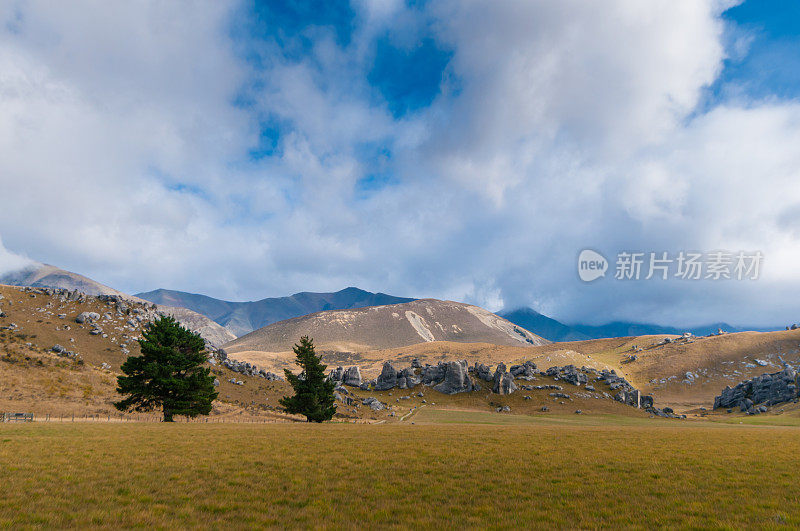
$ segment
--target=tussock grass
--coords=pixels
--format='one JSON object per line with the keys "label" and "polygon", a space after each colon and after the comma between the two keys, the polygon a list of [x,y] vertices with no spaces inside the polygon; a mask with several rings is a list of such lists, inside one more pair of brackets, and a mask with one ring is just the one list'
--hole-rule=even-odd
{"label": "tussock grass", "polygon": [[550,419],[551,425],[426,424],[360,425],[67,424],[0,425],[0,526],[157,527],[308,526],[319,527],[550,527],[565,528],[683,526],[690,527],[800,525],[800,485],[795,477],[800,459],[800,429],[789,427],[733,426],[720,423],[621,425],[608,418],[569,420]]}

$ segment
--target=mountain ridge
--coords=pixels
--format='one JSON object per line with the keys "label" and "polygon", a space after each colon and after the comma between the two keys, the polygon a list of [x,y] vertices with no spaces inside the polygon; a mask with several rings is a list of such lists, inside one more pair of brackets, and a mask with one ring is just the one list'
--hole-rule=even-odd
{"label": "mountain ridge", "polygon": [[410,347],[415,344],[448,341],[462,343],[483,343],[523,347],[548,344],[548,341],[480,307],[456,302],[433,299],[421,299],[405,303],[352,309],[323,311],[274,323],[252,332],[225,345],[224,350],[235,358],[258,363],[279,361],[288,367],[293,361],[292,347],[302,335],[313,337],[318,350],[332,352],[363,352],[378,349]]}
{"label": "mountain ridge", "polygon": [[622,321],[614,321],[600,325],[572,324],[566,324],[540,313],[529,307],[519,307],[512,309],[505,309],[497,312],[498,315],[551,341],[563,342],[620,337],[624,337],[648,335],[681,335],[688,332],[696,336],[703,336],[715,334],[721,329],[726,332],[737,332],[754,331],[759,332],[780,331],[782,327],[737,327],[724,322],[720,322],[697,326],[681,327],[649,323]]}
{"label": "mountain ridge", "polygon": [[[136,303],[151,303],[136,296],[130,295],[105,285],[79,274],[59,268],[50,264],[34,263],[23,268],[0,275],[0,285],[21,286],[64,289],[81,292],[88,296],[113,295]],[[186,308],[167,305],[160,305],[159,311],[174,317],[184,326],[197,333],[213,347],[217,347],[237,337],[203,314]]]}
{"label": "mountain ridge", "polygon": [[154,303],[183,307],[205,315],[238,337],[242,336],[273,323],[322,311],[333,310],[342,310],[408,302],[416,300],[412,298],[398,297],[379,292],[375,293],[351,286],[335,292],[301,292],[283,297],[271,297],[253,301],[239,302],[221,300],[204,295],[173,290],[161,289],[140,293],[135,296]]}

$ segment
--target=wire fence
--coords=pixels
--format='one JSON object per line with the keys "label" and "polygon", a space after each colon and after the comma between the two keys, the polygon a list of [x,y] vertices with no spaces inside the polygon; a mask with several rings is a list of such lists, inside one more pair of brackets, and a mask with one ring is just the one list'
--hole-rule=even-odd
{"label": "wire fence", "polygon": [[[28,413],[7,413],[0,413],[0,422],[8,423],[27,422],[47,422],[62,423],[79,422],[102,423],[127,423],[134,422],[157,423],[164,422],[162,415],[154,413],[130,414],[94,414],[84,413],[56,414],[46,413],[42,414]],[[243,424],[262,424],[290,422],[294,420],[290,418],[230,416],[200,416],[193,418],[189,417],[175,416],[172,422],[181,423],[194,423],[201,424],[220,423]]]}

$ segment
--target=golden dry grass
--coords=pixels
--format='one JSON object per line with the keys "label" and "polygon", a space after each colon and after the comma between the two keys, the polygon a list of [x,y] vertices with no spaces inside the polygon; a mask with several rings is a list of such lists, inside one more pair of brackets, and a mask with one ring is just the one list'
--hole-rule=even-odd
{"label": "golden dry grass", "polygon": [[542,528],[761,527],[800,524],[800,487],[795,476],[800,459],[800,431],[796,428],[713,425],[693,426],[662,422],[624,426],[601,419],[596,426],[574,424],[572,418],[560,425],[328,425],[74,424],[3,425],[0,429],[0,484],[0,527],[265,527],[440,527]]}

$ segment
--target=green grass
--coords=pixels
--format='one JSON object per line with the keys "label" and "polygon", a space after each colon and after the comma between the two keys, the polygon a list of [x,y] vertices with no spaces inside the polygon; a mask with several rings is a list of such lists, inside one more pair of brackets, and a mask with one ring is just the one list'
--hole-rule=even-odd
{"label": "green grass", "polygon": [[[309,527],[416,527],[567,528],[680,526],[689,527],[800,526],[800,487],[796,472],[800,463],[800,430],[790,427],[753,427],[717,423],[661,422],[622,425],[613,419],[564,419],[561,425],[517,423],[513,425],[474,423],[436,425],[433,411],[426,411],[430,424],[343,425],[273,424],[66,424],[0,425],[0,527]],[[452,421],[454,412],[445,413],[444,421]]]}

